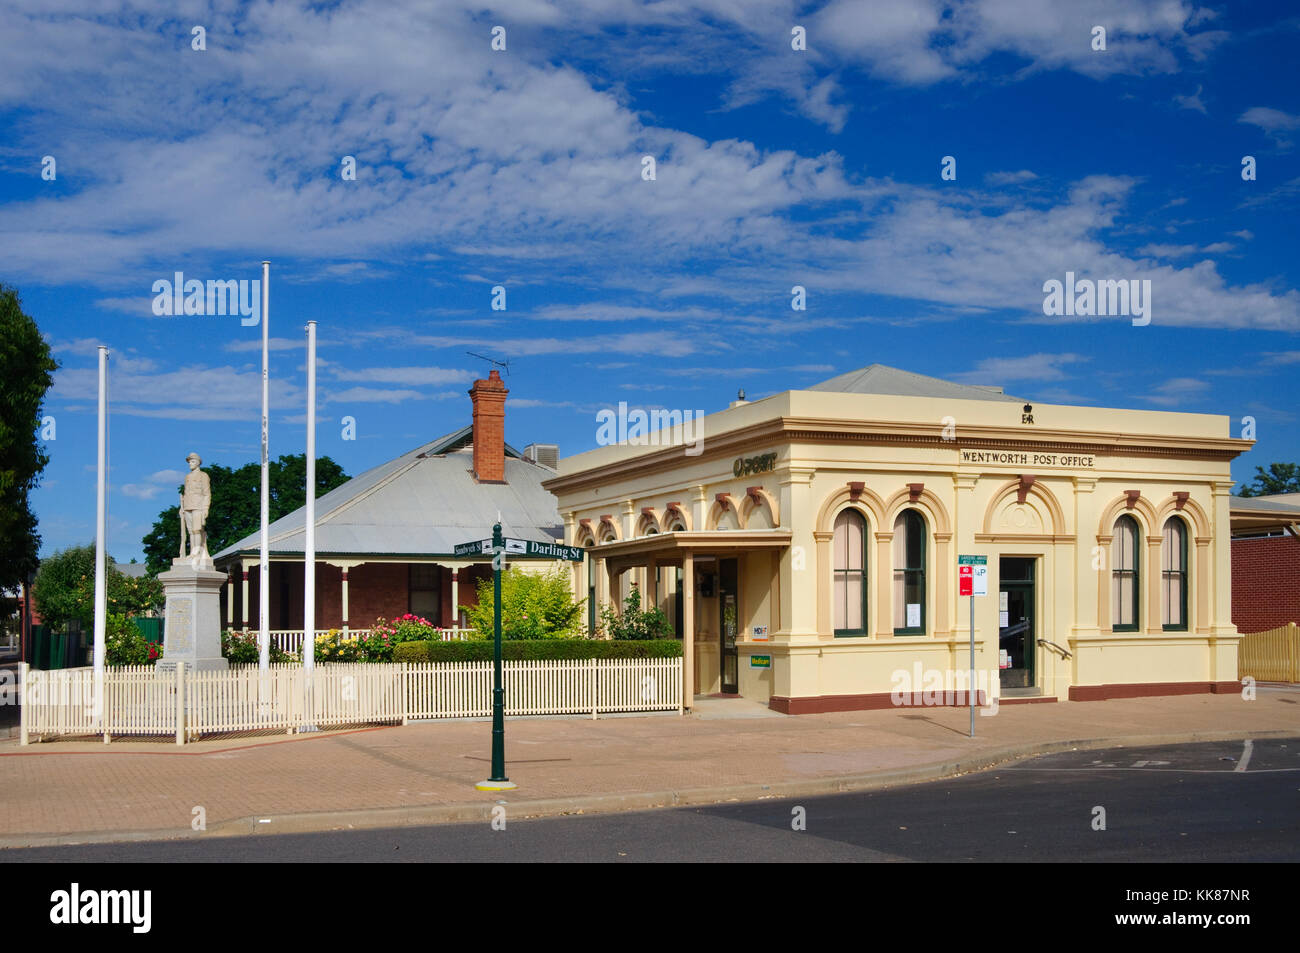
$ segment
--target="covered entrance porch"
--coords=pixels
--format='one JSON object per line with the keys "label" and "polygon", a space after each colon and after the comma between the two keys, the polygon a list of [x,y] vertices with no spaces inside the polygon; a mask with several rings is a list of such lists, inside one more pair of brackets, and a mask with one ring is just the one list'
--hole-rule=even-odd
{"label": "covered entrance porch", "polygon": [[771,685],[771,654],[764,652],[780,621],[780,557],[791,541],[788,529],[661,533],[588,547],[596,599],[621,612],[621,593],[633,582],[641,589],[644,604],[656,606],[666,614],[683,644],[683,706],[692,708],[696,694],[758,694],[765,701]]}

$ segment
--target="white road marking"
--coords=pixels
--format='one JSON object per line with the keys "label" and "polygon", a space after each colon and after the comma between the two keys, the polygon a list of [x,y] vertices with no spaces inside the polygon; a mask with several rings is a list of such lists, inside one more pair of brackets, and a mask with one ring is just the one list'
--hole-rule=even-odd
{"label": "white road marking", "polygon": [[1245,740],[1243,752],[1239,761],[1234,770],[1236,772],[1245,772],[1251,757],[1253,749],[1253,740]]}

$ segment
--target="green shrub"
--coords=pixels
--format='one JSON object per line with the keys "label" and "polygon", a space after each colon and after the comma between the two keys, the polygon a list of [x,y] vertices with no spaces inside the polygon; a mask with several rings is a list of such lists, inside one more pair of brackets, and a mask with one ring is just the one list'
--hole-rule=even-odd
{"label": "green shrub", "polygon": [[105,636],[105,665],[153,665],[162,656],[162,647],[148,641],[135,623],[123,614],[111,614],[106,617]]}
{"label": "green shrub", "polygon": [[[682,655],[682,643],[675,639],[626,641],[581,639],[502,640],[502,660],[568,660],[638,658],[676,658]],[[395,647],[393,657],[394,662],[449,662],[492,661],[494,644],[490,641],[469,641],[448,641],[406,642]]]}
{"label": "green shrub", "polygon": [[641,605],[641,595],[638,587],[634,582],[625,601],[622,615],[616,614],[610,606],[602,606],[599,631],[615,640],[650,640],[670,638],[673,634],[671,625],[665,613],[656,606],[642,610]]}
{"label": "green shrub", "polygon": [[[518,567],[509,567],[502,575],[502,636],[504,640],[525,640],[573,638],[582,634],[582,615],[585,599],[575,602],[570,587],[568,572],[564,565],[556,564],[543,573],[526,572]],[[476,639],[491,640],[494,636],[494,582],[489,576],[477,583],[478,605],[467,608],[467,619]]]}
{"label": "green shrub", "polygon": [[[233,664],[259,663],[260,659],[259,644],[259,633],[246,630],[241,631],[223,631],[221,636],[223,657]],[[297,655],[286,652],[278,647],[272,639],[269,646],[269,662],[276,663],[298,661]]]}

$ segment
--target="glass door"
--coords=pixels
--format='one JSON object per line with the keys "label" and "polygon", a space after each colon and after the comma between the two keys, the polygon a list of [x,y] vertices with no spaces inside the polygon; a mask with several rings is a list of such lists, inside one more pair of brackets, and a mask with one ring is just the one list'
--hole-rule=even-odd
{"label": "glass door", "polygon": [[1034,666],[1036,650],[1034,559],[1018,558],[1001,558],[1000,563],[999,598],[999,666],[1001,689],[1031,688],[1036,685]]}
{"label": "glass door", "polygon": [[736,559],[721,559],[719,563],[718,588],[720,612],[720,632],[721,692],[726,693],[738,693],[738,657],[736,644],[738,632],[738,572]]}

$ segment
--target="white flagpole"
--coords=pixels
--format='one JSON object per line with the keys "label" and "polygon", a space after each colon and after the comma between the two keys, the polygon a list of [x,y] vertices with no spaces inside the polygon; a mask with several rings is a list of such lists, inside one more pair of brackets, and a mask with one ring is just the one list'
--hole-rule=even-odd
{"label": "white flagpole", "polygon": [[269,591],[270,585],[268,532],[269,518],[268,428],[269,406],[269,260],[262,262],[261,294],[262,364],[261,468],[259,592],[259,668],[264,672],[269,669]]}
{"label": "white flagpole", "polygon": [[311,699],[311,680],[314,669],[315,617],[315,560],[316,554],[315,525],[316,441],[316,338],[317,322],[311,321],[306,325],[307,337],[307,404],[305,540],[304,569],[304,631],[303,666],[306,674],[308,698]]}
{"label": "white flagpole", "polygon": [[98,349],[98,437],[97,482],[96,557],[94,599],[93,667],[97,682],[102,678],[105,663],[106,601],[106,481],[107,459],[107,391],[108,347],[100,345]]}

